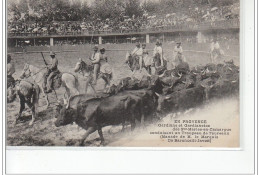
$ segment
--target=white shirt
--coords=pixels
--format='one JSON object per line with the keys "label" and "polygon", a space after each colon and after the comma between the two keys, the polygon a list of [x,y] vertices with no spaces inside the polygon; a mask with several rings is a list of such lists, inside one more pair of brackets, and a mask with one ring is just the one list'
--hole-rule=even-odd
{"label": "white shirt", "polygon": [[176,46],[175,45],[174,52],[179,53],[183,53],[183,50],[181,46],[179,48]]}
{"label": "white shirt", "polygon": [[141,47],[139,48],[136,47],[132,52],[132,55],[142,56],[143,54],[143,49]]}
{"label": "white shirt", "polygon": [[220,46],[218,42],[214,43],[215,42],[212,42],[210,48],[211,51],[215,50],[219,50],[220,48]]}
{"label": "white shirt", "polygon": [[91,57],[91,60],[97,62],[95,61],[99,62],[100,60],[100,53],[98,52],[94,53],[93,53]]}
{"label": "white shirt", "polygon": [[163,51],[162,49],[163,48],[159,46],[155,46],[153,53],[154,57],[158,52],[161,56]]}

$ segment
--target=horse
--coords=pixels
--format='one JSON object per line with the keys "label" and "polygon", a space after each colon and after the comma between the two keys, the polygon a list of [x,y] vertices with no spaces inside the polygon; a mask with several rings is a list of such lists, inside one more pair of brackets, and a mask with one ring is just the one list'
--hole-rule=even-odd
{"label": "horse", "polygon": [[[137,70],[140,70],[140,67],[138,57],[133,56],[128,52],[127,51],[126,56],[125,63],[128,65],[132,72],[133,72],[132,77],[134,76]],[[144,61],[144,59],[142,64],[145,69],[146,69],[148,75],[148,77],[150,72],[151,74],[150,66],[147,66],[146,68]]]}
{"label": "horse", "polygon": [[[91,88],[92,88],[95,94],[97,94],[96,93],[95,89],[91,83],[93,79],[94,68],[93,64],[88,64],[81,59],[79,59],[79,60],[76,64],[74,71],[82,74],[84,78],[86,78],[87,83],[86,81],[85,91],[87,94],[87,90],[89,84]],[[112,72],[108,73],[99,72],[98,79],[102,78],[103,79],[105,83],[104,86],[104,90],[109,84],[110,86],[110,82],[113,76],[112,77]]]}
{"label": "horse", "polygon": [[[61,86],[65,87],[64,99],[64,103],[68,103],[67,102],[71,95],[77,95],[79,94],[78,85],[78,81],[76,77],[70,73],[60,73],[58,76],[59,81],[53,82],[54,86],[53,86],[56,98],[57,98],[57,95],[55,89],[59,89]],[[44,88],[44,71],[45,67],[40,69],[32,65],[30,65],[26,63],[20,76],[21,79],[31,77],[36,84],[40,87],[40,90],[43,94],[47,103],[46,110],[49,106],[49,101],[47,93],[45,93]]]}
{"label": "horse", "polygon": [[[38,113],[37,110],[39,98],[40,89],[38,85],[24,80],[20,80],[15,87],[10,95],[13,97],[12,100],[13,101],[16,97],[18,95],[20,103],[20,108],[18,116],[15,120],[13,124],[15,125],[22,115],[22,113],[25,108],[25,103],[29,107],[32,112],[32,118],[29,124],[30,125],[32,125]],[[9,96],[8,97],[9,99]],[[10,103],[10,100],[9,101]]]}
{"label": "horse", "polygon": [[153,59],[154,60],[154,64],[156,72],[157,75],[162,74],[166,69],[167,71],[167,62],[164,58],[163,61],[163,66],[161,66],[161,63],[160,54],[157,53],[157,55],[156,53]]}
{"label": "horse", "polygon": [[7,103],[12,103],[15,99],[15,91],[14,87],[15,89],[15,84],[16,82],[12,76],[7,76]]}

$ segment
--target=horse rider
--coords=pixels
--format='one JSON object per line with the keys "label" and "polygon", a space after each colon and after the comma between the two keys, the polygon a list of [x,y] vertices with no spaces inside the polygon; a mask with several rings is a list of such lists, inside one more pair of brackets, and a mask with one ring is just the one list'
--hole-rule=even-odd
{"label": "horse rider", "polygon": [[13,85],[14,85],[15,79],[14,81],[13,75],[15,72],[15,67],[13,63],[11,62],[12,60],[11,55],[8,54],[7,57],[7,87],[9,87]]}
{"label": "horse rider", "polygon": [[142,60],[143,54],[143,50],[140,44],[141,43],[137,43],[135,48],[134,49],[131,54],[132,56],[138,59],[139,63],[139,69],[141,72],[143,65],[143,58]]}
{"label": "horse rider", "polygon": [[108,74],[111,74],[112,72],[112,68],[108,63],[108,58],[106,54],[105,53],[106,49],[105,51],[105,48],[101,48],[100,51],[100,66],[101,64],[100,68],[100,72]]}
{"label": "horse rider", "polygon": [[47,73],[45,73],[44,80],[44,84],[48,84],[46,86],[46,91],[44,92],[49,93],[52,91],[52,80],[58,73],[59,75],[58,64],[58,59],[54,56],[56,55],[52,50],[50,53],[51,61],[51,63],[49,67],[47,67]]}
{"label": "horse rider", "polygon": [[153,51],[153,55],[155,58],[158,54],[159,55],[161,64],[160,66],[164,66],[163,63],[164,65],[163,56],[163,51],[161,43],[158,41],[157,40],[156,45]]}
{"label": "horse rider", "polygon": [[183,50],[181,44],[181,42],[177,42],[176,44],[177,44],[174,49],[174,60],[178,65],[181,61],[184,62],[182,61],[186,62],[186,60],[184,56],[183,55]]}
{"label": "horse rider", "polygon": [[146,43],[142,44],[143,54],[143,59],[144,65],[149,74],[151,74],[151,66],[153,63],[153,59],[152,58],[148,56],[148,51],[146,49],[146,44],[144,44]]}
{"label": "horse rider", "polygon": [[97,82],[97,77],[100,70],[100,53],[98,51],[98,47],[96,44],[93,49],[94,52],[93,53],[90,59],[92,64],[94,65],[94,71],[93,80],[92,84],[95,85]]}
{"label": "horse rider", "polygon": [[220,46],[216,38],[214,38],[213,41],[210,46],[210,55],[212,63],[215,63],[217,60],[217,58],[221,58],[221,56],[225,54],[223,52],[220,48]]}

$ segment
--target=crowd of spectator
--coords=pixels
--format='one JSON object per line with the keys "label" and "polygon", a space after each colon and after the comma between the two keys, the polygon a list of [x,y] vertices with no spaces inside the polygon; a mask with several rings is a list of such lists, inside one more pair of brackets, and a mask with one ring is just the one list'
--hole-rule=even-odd
{"label": "crowd of spectator", "polygon": [[43,21],[38,20],[32,21],[17,20],[8,23],[8,32],[15,34],[34,34],[45,35],[56,34],[60,35],[73,34],[82,34],[103,33],[120,32],[118,33],[136,32],[150,30],[155,30],[167,28],[180,28],[182,27],[187,28],[192,28],[201,26],[204,24],[211,26],[215,26],[221,24],[225,27],[229,21],[233,22],[229,25],[234,25],[233,21],[237,21],[236,25],[240,26],[239,25],[239,8],[235,14],[233,6],[225,6],[221,7],[213,7],[201,8],[197,7],[189,8],[188,12],[184,13],[182,12],[157,15],[149,15],[145,13],[141,16],[136,17],[133,15],[132,17],[126,16],[118,16],[117,18],[109,19],[102,20],[96,17],[90,17],[87,19],[84,18],[83,21],[54,21],[47,24]]}

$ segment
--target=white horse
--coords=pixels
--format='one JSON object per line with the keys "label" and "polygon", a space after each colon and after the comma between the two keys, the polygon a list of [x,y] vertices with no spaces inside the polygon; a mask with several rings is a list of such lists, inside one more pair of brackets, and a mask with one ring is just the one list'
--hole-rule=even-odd
{"label": "white horse", "polygon": [[[45,97],[47,104],[46,108],[50,107],[49,106],[49,102],[48,95],[45,93],[44,88],[44,77],[45,67],[40,69],[32,65],[30,65],[26,63],[21,74],[20,78],[27,78],[31,77],[34,81],[40,88],[41,91]],[[64,101],[66,104],[71,95],[78,95],[79,93],[78,86],[78,82],[77,78],[73,75],[69,73],[61,73],[61,84],[60,86],[56,86],[55,89],[59,89],[61,86],[65,87],[64,100]],[[54,90],[56,97],[57,99],[56,91]]]}

